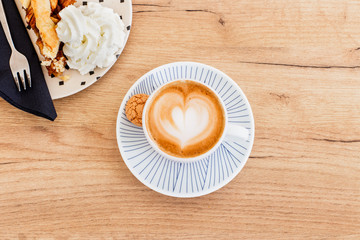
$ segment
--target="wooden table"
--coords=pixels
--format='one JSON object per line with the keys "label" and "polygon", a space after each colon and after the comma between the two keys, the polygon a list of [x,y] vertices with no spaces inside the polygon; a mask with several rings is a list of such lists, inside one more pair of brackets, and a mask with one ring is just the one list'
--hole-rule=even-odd
{"label": "wooden table", "polygon": [[[76,95],[55,101],[58,117],[54,123],[17,110],[4,101],[0,102],[0,239],[52,237],[56,239],[100,238],[105,239],[287,239],[360,239],[360,1],[299,0],[289,1],[231,0],[134,0],[132,33],[124,52],[112,70],[97,83]],[[178,199],[165,196],[148,189],[133,176],[122,161],[117,145],[115,127],[118,108],[129,87],[146,72],[165,63],[183,60],[203,62],[222,70],[235,80],[245,92],[252,106],[256,127],[255,143],[250,158],[241,173],[225,187],[207,196],[191,199]]]}

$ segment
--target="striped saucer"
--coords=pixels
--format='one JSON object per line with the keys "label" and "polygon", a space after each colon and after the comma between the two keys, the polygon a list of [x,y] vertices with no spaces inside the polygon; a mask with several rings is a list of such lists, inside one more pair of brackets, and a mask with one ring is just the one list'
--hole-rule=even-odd
{"label": "striped saucer", "polygon": [[[254,139],[254,121],[252,111],[249,103],[246,97],[240,88],[232,79],[222,72],[212,67],[203,64],[191,62],[176,62],[161,66],[149,72],[140,78],[130,89],[127,93],[120,107],[117,120],[116,131],[118,144],[120,152],[125,163],[136,178],[150,188],[158,192],[169,196],[178,197],[197,197],[210,193],[219,189],[224,186],[234,178],[241,170],[245,164],[250,154]],[[142,128],[134,125],[127,120],[125,113],[125,105],[131,96],[141,93],[150,94],[159,87],[170,81],[190,79],[202,82],[214,89],[222,99],[226,106],[230,123],[239,124],[247,128],[251,134],[250,139],[246,141],[242,140],[235,142],[225,140],[215,152],[210,156],[195,162],[183,163],[173,161],[159,155],[150,145],[147,141]]]}

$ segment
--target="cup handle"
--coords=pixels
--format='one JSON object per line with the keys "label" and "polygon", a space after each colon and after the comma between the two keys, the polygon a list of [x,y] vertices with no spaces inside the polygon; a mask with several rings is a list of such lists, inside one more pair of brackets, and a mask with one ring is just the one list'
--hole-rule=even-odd
{"label": "cup handle", "polygon": [[228,124],[227,129],[225,136],[226,139],[229,140],[233,141],[244,140],[248,140],[249,138],[249,134],[250,134],[249,130],[242,126],[233,124]]}

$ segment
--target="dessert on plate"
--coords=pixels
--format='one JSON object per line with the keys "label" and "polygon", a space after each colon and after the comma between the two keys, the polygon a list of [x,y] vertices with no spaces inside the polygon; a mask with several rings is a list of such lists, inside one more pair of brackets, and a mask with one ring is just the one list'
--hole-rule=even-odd
{"label": "dessert on plate", "polygon": [[27,22],[38,38],[36,43],[40,50],[41,55],[43,56],[42,65],[46,66],[49,75],[53,77],[59,77],[66,80],[68,78],[62,74],[67,68],[76,69],[83,75],[88,73],[98,67],[108,67],[116,61],[116,54],[124,47],[125,41],[125,27],[119,15],[114,13],[113,9],[105,7],[98,3],[90,2],[85,6],[77,7],[73,5],[77,0],[21,0],[22,5],[26,12],[26,20]]}
{"label": "dessert on plate", "polygon": [[60,76],[64,72],[66,64],[66,58],[65,58],[62,50],[62,46],[56,32],[56,24],[60,21],[60,17],[59,12],[63,9],[70,5],[74,4],[76,0],[22,0],[23,7],[26,9],[26,20],[29,25],[34,31],[39,39],[36,42],[44,59],[41,65],[45,65],[48,71],[49,75],[54,76]]}

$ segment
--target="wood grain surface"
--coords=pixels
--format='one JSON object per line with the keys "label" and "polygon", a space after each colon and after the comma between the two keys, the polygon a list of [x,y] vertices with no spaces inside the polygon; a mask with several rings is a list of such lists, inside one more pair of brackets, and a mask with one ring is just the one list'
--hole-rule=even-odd
{"label": "wood grain surface", "polygon": [[[0,106],[0,239],[317,239],[360,239],[360,1],[312,0],[198,0],[133,0],[133,28],[127,46],[115,66],[98,83],[75,95],[54,102],[59,116],[54,123],[20,111],[1,99]],[[225,72],[239,84],[247,96],[253,109],[256,127],[255,142],[251,156],[241,173],[225,187],[209,195],[192,199],[177,199],[161,195],[145,187],[132,175],[123,162],[117,146],[115,127],[118,108],[129,87],[141,76],[153,68],[174,61],[196,61],[211,65]]]}

